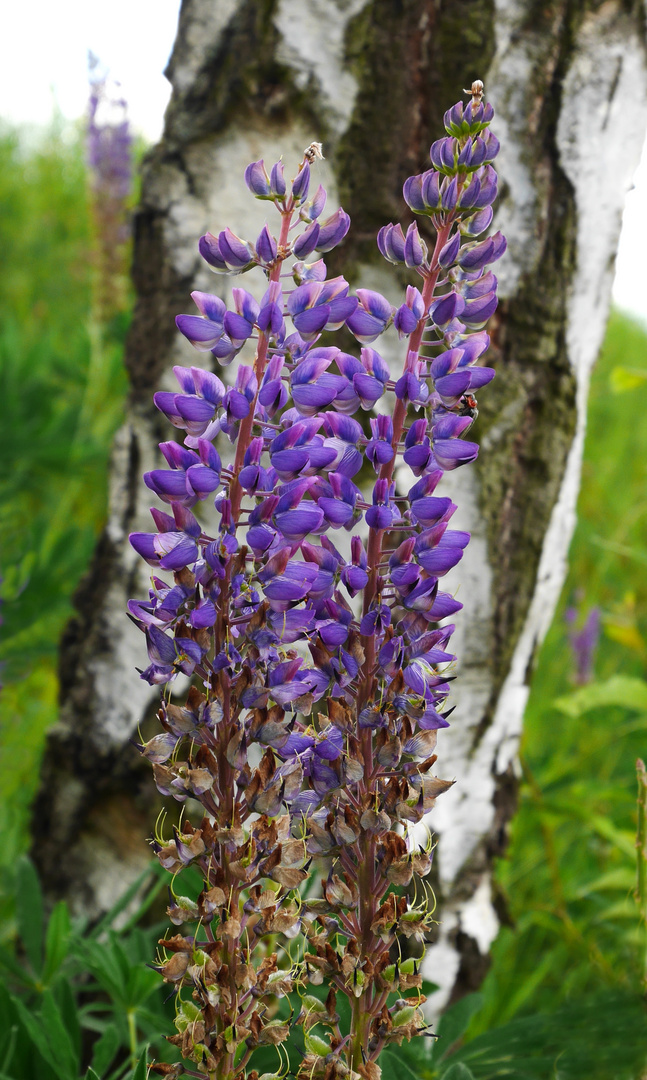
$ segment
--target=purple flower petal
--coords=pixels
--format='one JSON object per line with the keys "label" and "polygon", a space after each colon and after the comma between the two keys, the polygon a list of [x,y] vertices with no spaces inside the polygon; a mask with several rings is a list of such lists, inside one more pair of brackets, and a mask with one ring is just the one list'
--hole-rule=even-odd
{"label": "purple flower petal", "polygon": [[275,525],[279,531],[287,540],[303,540],[307,534],[316,530],[322,524],[324,516],[323,511],[316,505],[301,504],[300,508],[276,514],[273,519]]}
{"label": "purple flower petal", "polygon": [[177,315],[175,321],[177,326],[180,331],[198,351],[209,351],[217,344],[223,334],[223,324],[214,322],[201,316],[185,315]]}

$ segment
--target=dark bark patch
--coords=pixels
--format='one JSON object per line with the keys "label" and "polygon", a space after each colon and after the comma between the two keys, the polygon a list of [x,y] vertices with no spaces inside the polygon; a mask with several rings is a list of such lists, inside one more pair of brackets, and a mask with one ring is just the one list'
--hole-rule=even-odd
{"label": "dark bark patch", "polygon": [[428,155],[430,143],[444,134],[442,119],[448,105],[463,97],[463,88],[477,78],[483,78],[490,64],[494,47],[494,0],[456,0],[437,3],[432,0],[372,0],[348,25],[346,39],[346,60],[358,83],[358,93],[352,120],[335,153],[334,164],[338,176],[341,199],[354,224],[344,254],[346,268],[350,261],[377,261],[375,234],[387,221],[409,221],[412,217],[402,199],[402,185],[407,176],[430,167]]}
{"label": "dark bark patch", "polygon": [[458,931],[455,936],[454,945],[460,957],[460,963],[458,972],[448,1004],[449,1007],[468,993],[472,993],[479,989],[488,972],[491,965],[491,959],[489,954],[482,954],[476,941],[462,931]]}
{"label": "dark bark patch", "polygon": [[[291,70],[277,61],[276,56],[279,35],[274,23],[277,0],[247,0],[234,13],[233,17],[209,50],[204,63],[187,92],[174,94],[167,113],[164,139],[169,146],[192,143],[223,129],[233,118],[234,111],[238,124],[258,118],[287,121],[297,114],[317,115],[315,87],[300,91],[295,85]],[[185,48],[180,39],[192,20],[188,5],[180,21],[178,46]],[[167,70],[168,77],[173,81],[177,60],[172,57]]]}

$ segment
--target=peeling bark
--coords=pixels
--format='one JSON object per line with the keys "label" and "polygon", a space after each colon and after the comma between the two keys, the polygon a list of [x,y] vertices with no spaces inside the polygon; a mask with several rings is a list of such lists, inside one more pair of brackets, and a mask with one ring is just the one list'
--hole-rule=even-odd
{"label": "peeling bark", "polygon": [[332,202],[341,199],[354,224],[343,254],[355,278],[397,298],[398,277],[377,260],[374,231],[388,220],[402,220],[401,181],[424,166],[429,143],[441,134],[442,112],[476,76],[485,79],[503,149],[498,163],[503,192],[495,223],[507,234],[510,248],[500,273],[502,301],[491,331],[498,376],[485,395],[476,433],[482,447],[478,469],[449,475],[445,489],[459,506],[454,525],[472,530],[473,539],[451,582],[465,604],[454,643],[461,662],[453,727],[441,737],[439,766],[458,783],[439,803],[430,823],[438,838],[435,871],[441,921],[427,960],[427,973],[440,987],[432,1002],[433,1009],[480,984],[499,921],[491,888],[492,860],[503,851],[516,796],[516,757],[533,658],[549,624],[564,577],[578,489],[588,378],[604,332],[623,201],[647,124],[647,78],[641,7],[637,3],[503,0],[185,0],[168,73],[174,87],[163,139],[147,158],[136,226],[134,274],[138,297],[126,358],[132,386],[128,421],[115,440],[109,522],[76,600],[77,613],[61,644],[61,720],[50,736],[34,818],[34,853],[50,895],[68,895],[76,907],[96,915],[129,883],[149,856],[144,840],[154,821],[152,782],[129,743],[155,699],[150,687],[138,681],[132,667],[143,659],[143,641],[124,616],[125,601],[146,589],[146,576],[126,541],[128,531],[147,527],[148,505],[140,474],[152,464],[160,431],[149,401],[154,388],[168,384],[170,365],[195,359],[175,333],[173,315],[188,308],[191,288],[226,288],[201,265],[195,241],[203,231],[226,226],[254,238],[264,222],[264,208],[240,190],[246,162],[257,158],[295,160],[313,138],[325,139],[327,158],[320,175]]}

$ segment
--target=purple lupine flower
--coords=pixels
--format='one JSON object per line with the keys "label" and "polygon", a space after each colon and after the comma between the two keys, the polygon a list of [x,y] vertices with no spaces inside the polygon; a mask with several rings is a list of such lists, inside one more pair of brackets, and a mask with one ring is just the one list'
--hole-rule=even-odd
{"label": "purple lupine flower", "polygon": [[394,325],[398,332],[401,338],[409,335],[413,333],[417,327],[418,323],[425,315],[425,310],[421,295],[418,289],[412,286],[408,286],[405,302],[396,312],[394,318]]}
{"label": "purple lupine flower", "polygon": [[382,255],[386,260],[395,264],[403,263],[405,260],[405,238],[400,224],[394,225],[391,223],[382,228],[378,233],[377,240],[378,247]]}
{"label": "purple lupine flower", "polygon": [[376,350],[367,347],[362,349],[360,354],[361,368],[352,375],[353,388],[359,399],[363,408],[368,409],[383,395],[390,377],[389,368],[381,356]]}
{"label": "purple lupine flower", "polygon": [[265,168],[263,159],[249,164],[245,170],[244,177],[245,182],[250,191],[258,198],[271,198],[272,196],[270,179]]}
{"label": "purple lupine flower", "polygon": [[392,446],[393,436],[393,422],[391,417],[386,414],[370,420],[372,436],[366,447],[366,454],[377,472],[381,466],[390,461],[394,456],[394,451]]}
{"label": "purple lupine flower", "polygon": [[314,220],[303,233],[293,241],[292,249],[295,256],[299,259],[304,259],[314,251],[317,247],[317,243],[321,229],[320,225]]}
{"label": "purple lupine flower", "polygon": [[129,215],[129,206],[133,188],[132,136],[127,113],[127,106],[118,83],[112,82],[106,72],[101,72],[98,59],[90,51],[88,55],[90,90],[86,142],[91,188],[91,214],[94,231],[94,257],[97,265],[95,302],[99,319],[105,323],[118,312],[125,310],[127,301],[124,284],[127,279],[128,246],[131,234]]}
{"label": "purple lupine flower", "polygon": [[[131,544],[154,570],[147,599],[130,601],[129,613],[147,635],[150,663],[142,678],[164,686],[178,674],[195,675],[185,706],[164,699],[161,734],[139,747],[153,763],[158,790],[179,800],[196,799],[206,811],[200,828],[185,822],[169,842],[154,841],[161,863],[176,874],[190,864],[202,872],[205,887],[195,901],[170,905],[171,919],[202,920],[207,937],[174,937],[162,976],[193,994],[192,1041],[177,1037],[198,1067],[217,1072],[225,1052],[246,1063],[263,1039],[280,1042],[290,1034],[287,1023],[268,1018],[268,1001],[300,984],[330,982],[326,1008],[341,1032],[338,1044],[309,1042],[298,1080],[359,1069],[368,1075],[383,1045],[420,1032],[424,1023],[414,1000],[398,996],[421,985],[417,974],[389,962],[397,935],[425,934],[432,914],[406,891],[413,874],[427,875],[431,855],[411,848],[406,826],[419,822],[450,783],[433,776],[437,732],[448,726],[455,659],[450,643],[460,602],[439,587],[443,577],[461,561],[470,534],[450,527],[456,507],[438,486],[445,472],[473,461],[479,446],[465,438],[477,418],[476,395],[495,375],[481,360],[490,342],[483,326],[496,307],[496,278],[489,267],[506,249],[501,235],[481,238],[491,224],[498,143],[488,130],[492,112],[476,82],[468,106],[459,103],[446,114],[446,136],[430,148],[432,168],[405,181],[408,206],[429,218],[424,243],[416,225],[388,224],[377,234],[380,253],[415,276],[398,306],[370,288],[350,293],[344,277],[328,278],[324,261],[304,261],[344,240],[350,221],[341,208],[322,221],[325,191],[309,192],[321,147],[312,143],[288,183],[280,161],[269,172],[261,158],[245,170],[247,188],[279,216],[279,228],[267,223],[253,245],[226,227],[202,237],[198,248],[212,269],[239,275],[255,267],[269,279],[260,304],[248,290],[234,288],[230,305],[208,293],[193,294],[199,314],[180,316],[177,325],[189,343],[223,366],[242,355],[227,387],[207,369],[176,368],[180,392],[160,391],[155,404],[186,439],[160,445],[168,468],[150,470],[144,480],[170,510],[153,509],[155,532],[132,534]],[[290,972],[262,961],[255,944],[265,934],[295,936],[306,929],[301,959]],[[332,860],[319,898],[294,894],[318,855]],[[377,339],[385,332],[402,341],[403,369],[394,385]],[[333,987],[361,1006],[362,1024],[338,1020]],[[320,336],[345,326],[359,343],[345,351]],[[233,446],[224,469],[214,443],[225,435]],[[201,504],[211,495],[215,512],[203,525]],[[344,528],[352,533],[349,547],[333,542]],[[407,491],[402,459],[417,479]],[[367,487],[366,463],[374,469],[374,482]]]}
{"label": "purple lupine flower", "polygon": [[261,231],[256,241],[255,248],[258,264],[267,268],[272,264],[277,256],[278,250],[276,241],[269,231],[266,224]]}
{"label": "purple lupine flower", "polygon": [[315,246],[317,251],[321,253],[325,253],[331,250],[339,244],[347,234],[350,227],[350,217],[340,208],[330,217],[326,221],[322,222],[319,230],[317,242]]}
{"label": "purple lupine flower", "polygon": [[427,255],[427,250],[426,246],[420,237],[418,230],[417,223],[413,222],[409,227],[405,236],[404,257],[405,265],[409,268],[418,268],[422,266],[426,259]]}
{"label": "purple lupine flower", "polygon": [[375,291],[364,289],[358,289],[357,294],[359,305],[346,321],[349,328],[358,341],[364,344],[371,344],[376,338],[382,334],[393,317],[393,309],[385,297]]}
{"label": "purple lupine flower", "polygon": [[254,248],[249,242],[242,240],[227,228],[216,237],[211,232],[202,237],[199,245],[200,253],[211,268],[218,272],[231,274],[244,272],[252,267],[256,260],[256,253]]}
{"label": "purple lupine flower", "polygon": [[201,312],[200,316],[188,315],[178,315],[175,320],[178,328],[194,347],[201,351],[210,351],[220,340],[225,332],[224,319],[226,312],[226,306],[220,298],[205,293],[193,292],[192,297]]}
{"label": "purple lupine flower", "polygon": [[579,685],[584,685],[593,679],[594,662],[601,631],[601,612],[599,607],[594,607],[590,609],[580,629],[576,629],[579,618],[579,613],[577,607],[571,606],[565,610],[564,619],[569,628],[568,637],[575,663],[574,682]]}
{"label": "purple lupine flower", "polygon": [[179,673],[190,675],[201,660],[204,651],[198,643],[188,638],[176,637],[172,639],[156,626],[152,624],[146,630],[148,653],[151,664],[141,675],[142,679],[152,684],[165,684],[175,679]]}

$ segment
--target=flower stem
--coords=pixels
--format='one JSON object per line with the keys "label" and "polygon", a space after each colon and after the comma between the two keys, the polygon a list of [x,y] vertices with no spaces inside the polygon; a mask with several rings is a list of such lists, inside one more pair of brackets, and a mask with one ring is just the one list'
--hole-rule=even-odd
{"label": "flower stem", "polygon": [[643,946],[643,965],[642,977],[643,987],[647,992],[647,772],[643,760],[638,758],[636,765],[638,788],[638,817],[636,842],[637,854],[637,882],[635,895],[643,928],[644,941]]}
{"label": "flower stem", "polygon": [[[422,295],[425,314],[419,321],[409,340],[405,371],[410,370],[413,362],[417,360],[427,319],[427,312],[433,296],[440,272],[438,258],[442,249],[446,243],[453,223],[451,218],[438,232],[431,262],[431,269],[425,280]],[[365,589],[363,613],[367,614],[377,594],[379,564],[381,559],[384,530],[370,529],[367,553],[369,580]],[[364,647],[365,657],[363,675],[363,691],[358,702],[358,713],[366,702],[370,701],[373,693],[373,681],[372,672],[375,665],[375,637],[371,635],[364,639]],[[407,405],[404,399],[398,398],[395,404],[393,416],[393,432],[392,447],[396,450],[404,427],[407,411]],[[380,478],[391,482],[396,456],[395,451],[393,457],[380,468]]]}

